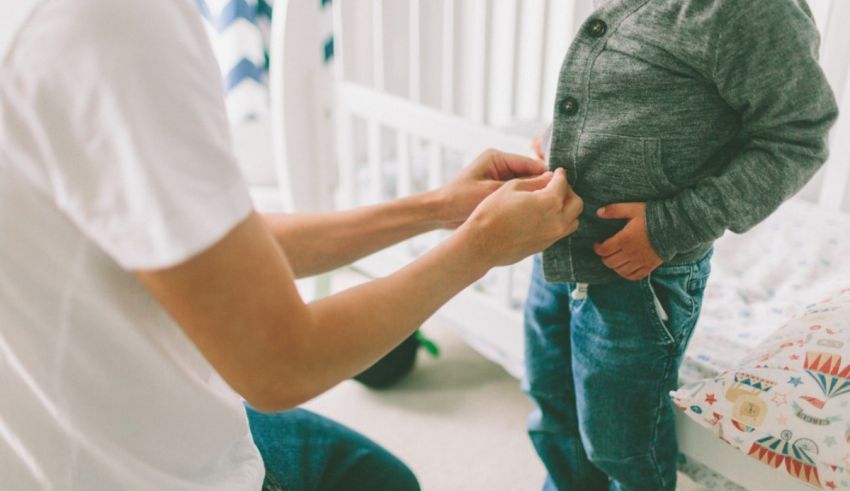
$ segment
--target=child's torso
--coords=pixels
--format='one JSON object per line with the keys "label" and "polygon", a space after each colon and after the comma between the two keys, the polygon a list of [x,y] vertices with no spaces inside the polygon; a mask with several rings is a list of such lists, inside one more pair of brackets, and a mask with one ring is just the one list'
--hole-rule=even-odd
{"label": "child's torso", "polygon": [[[604,221],[596,217],[598,207],[617,202],[642,202],[669,197],[722,169],[740,148],[740,117],[721,98],[712,79],[715,64],[713,28],[721,1],[661,0],[607,0],[584,24],[568,52],[561,71],[549,157],[550,167],[566,167],[570,181],[585,203],[580,230],[548,251],[545,259],[547,278],[558,281],[606,282],[617,278],[592,251],[592,244],[602,242],[622,229],[623,221]],[[684,262],[702,257],[711,245],[707,244],[672,261]]]}

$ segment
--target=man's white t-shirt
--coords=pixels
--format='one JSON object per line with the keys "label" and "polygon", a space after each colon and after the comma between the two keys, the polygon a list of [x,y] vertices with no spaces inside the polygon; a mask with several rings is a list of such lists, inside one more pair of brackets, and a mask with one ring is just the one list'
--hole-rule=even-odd
{"label": "man's white t-shirt", "polygon": [[231,152],[218,70],[196,11],[188,0],[0,0],[0,489],[9,491],[44,489],[104,490],[259,490],[264,476],[263,464],[250,435],[241,399],[221,382],[193,344],[128,271],[157,269],[179,264],[213,245],[249,215],[252,204]]}

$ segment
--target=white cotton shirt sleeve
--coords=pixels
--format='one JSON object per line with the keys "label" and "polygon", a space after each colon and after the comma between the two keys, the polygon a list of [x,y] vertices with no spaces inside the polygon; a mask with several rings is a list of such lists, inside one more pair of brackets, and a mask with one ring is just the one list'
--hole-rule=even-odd
{"label": "white cotton shirt sleeve", "polygon": [[175,266],[211,246],[249,214],[253,205],[231,150],[219,72],[200,22],[162,21],[167,18],[197,16],[188,1],[152,0],[145,2],[107,2],[99,0],[55,0],[42,4],[40,21],[23,32],[11,62],[24,65],[19,79],[22,103],[32,104],[43,134],[38,144],[45,179],[58,207],[94,242],[125,269],[148,270]]}
{"label": "white cotton shirt sleeve", "polygon": [[252,212],[249,194],[232,155],[222,97],[221,79],[195,6],[189,0],[0,0],[0,489],[149,490],[190,491],[259,491],[266,475],[262,459],[252,439],[242,398],[219,380],[213,368],[183,330],[139,282],[131,270],[152,270],[179,264],[213,246]]}

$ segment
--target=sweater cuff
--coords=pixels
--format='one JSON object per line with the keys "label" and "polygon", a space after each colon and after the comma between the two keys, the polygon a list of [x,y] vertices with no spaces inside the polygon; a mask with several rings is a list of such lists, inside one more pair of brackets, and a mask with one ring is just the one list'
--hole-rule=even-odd
{"label": "sweater cuff", "polygon": [[651,201],[646,203],[646,223],[648,236],[652,246],[657,254],[665,263],[670,261],[678,254],[694,250],[702,244],[713,241],[715,239],[703,237],[701,232],[696,225],[691,223],[686,213],[679,209],[676,197],[671,199]]}

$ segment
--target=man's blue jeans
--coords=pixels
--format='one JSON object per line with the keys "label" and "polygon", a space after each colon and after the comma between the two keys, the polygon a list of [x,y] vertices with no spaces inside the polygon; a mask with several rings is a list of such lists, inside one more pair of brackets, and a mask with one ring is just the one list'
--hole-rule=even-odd
{"label": "man's blue jeans", "polygon": [[300,409],[271,414],[261,413],[246,407],[252,436],[262,456],[266,469],[266,477],[262,491],[419,491],[419,486],[416,478],[407,466],[371,440],[341,425],[319,415]]}
{"label": "man's blue jeans", "polygon": [[529,418],[528,429],[532,442],[549,472],[544,490],[577,491],[630,490],[674,491],[676,483],[677,445],[674,422],[674,410],[667,393],[677,387],[677,374],[683,354],[699,315],[706,281],[710,272],[710,253],[694,264],[660,267],[646,280],[635,282],[621,280],[608,284],[590,285],[585,299],[572,299],[574,284],[545,282],[539,257],[535,258],[533,276],[525,311],[526,369],[524,388],[537,407]]}

